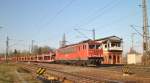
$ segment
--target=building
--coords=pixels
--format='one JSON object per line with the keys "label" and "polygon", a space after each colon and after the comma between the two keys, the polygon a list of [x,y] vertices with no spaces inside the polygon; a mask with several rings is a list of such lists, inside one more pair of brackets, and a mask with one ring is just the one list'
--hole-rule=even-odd
{"label": "building", "polygon": [[116,36],[111,36],[103,38],[95,40],[101,42],[102,42],[103,53],[104,59],[103,64],[121,64],[122,63],[122,59],[123,45],[122,46],[123,41],[122,38],[120,38]]}
{"label": "building", "polygon": [[127,56],[127,63],[130,64],[140,64],[142,61],[142,55],[141,54],[133,53],[129,53]]}

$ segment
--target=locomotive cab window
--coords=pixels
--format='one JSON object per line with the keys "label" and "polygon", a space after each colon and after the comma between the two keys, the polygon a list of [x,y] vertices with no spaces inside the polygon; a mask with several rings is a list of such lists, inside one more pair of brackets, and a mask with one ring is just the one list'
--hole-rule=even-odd
{"label": "locomotive cab window", "polygon": [[89,49],[94,49],[95,47],[95,45],[89,45]]}

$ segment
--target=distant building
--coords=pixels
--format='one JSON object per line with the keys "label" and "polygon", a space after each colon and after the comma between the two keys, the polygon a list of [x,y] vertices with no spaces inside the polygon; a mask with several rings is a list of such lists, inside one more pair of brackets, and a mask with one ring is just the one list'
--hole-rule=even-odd
{"label": "distant building", "polygon": [[130,64],[140,64],[142,61],[142,55],[141,54],[133,53],[129,53],[127,56],[127,63]]}
{"label": "distant building", "polygon": [[106,64],[121,64],[122,62],[122,57],[123,47],[122,42],[123,44],[122,38],[120,38],[116,36],[110,36],[108,37],[103,38],[95,40],[101,42],[102,42],[103,53],[104,59],[103,63]]}

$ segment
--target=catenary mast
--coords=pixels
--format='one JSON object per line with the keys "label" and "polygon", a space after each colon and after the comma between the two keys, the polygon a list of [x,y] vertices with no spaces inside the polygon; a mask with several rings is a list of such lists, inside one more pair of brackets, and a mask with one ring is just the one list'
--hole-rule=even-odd
{"label": "catenary mast", "polygon": [[147,56],[147,52],[149,51],[149,34],[148,23],[147,10],[147,6],[146,1],[148,0],[142,0],[142,4],[143,16],[143,54],[145,55],[146,54]]}

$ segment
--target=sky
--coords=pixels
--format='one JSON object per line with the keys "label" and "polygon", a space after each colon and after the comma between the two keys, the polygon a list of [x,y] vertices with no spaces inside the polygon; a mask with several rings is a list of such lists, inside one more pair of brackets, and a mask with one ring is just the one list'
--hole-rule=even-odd
{"label": "sky", "polygon": [[[142,32],[142,9],[140,5],[142,0],[0,0],[0,26],[3,28],[0,28],[0,51],[1,53],[5,52],[6,44],[5,45],[7,35],[9,38],[10,51],[15,49],[22,50],[30,50],[31,48],[31,41],[34,40],[34,45],[43,46],[47,45],[56,48],[60,47],[59,46],[59,41],[62,40],[62,37],[65,32],[66,36],[67,44],[71,44],[77,42],[88,39],[73,29],[77,29],[83,34],[89,38],[92,38],[92,29],[96,29],[96,39],[114,35],[123,38],[123,42],[124,52],[128,52],[130,47],[131,47],[131,33],[136,33],[136,31],[129,25],[135,25],[140,27],[134,27],[140,32]],[[142,48],[142,37],[137,33],[134,37],[134,47],[136,50],[140,52]],[[147,0],[148,8],[148,16],[150,16],[150,8],[149,3],[150,5],[150,0]]]}

